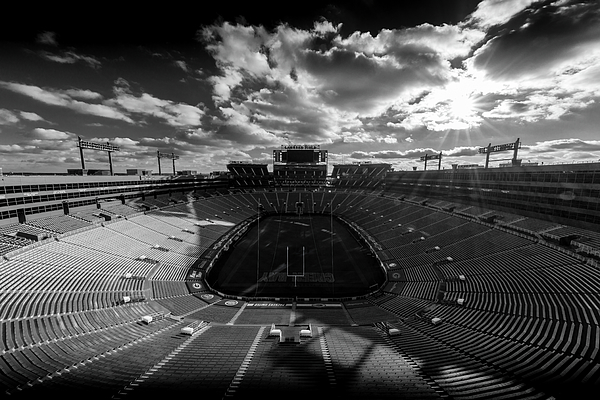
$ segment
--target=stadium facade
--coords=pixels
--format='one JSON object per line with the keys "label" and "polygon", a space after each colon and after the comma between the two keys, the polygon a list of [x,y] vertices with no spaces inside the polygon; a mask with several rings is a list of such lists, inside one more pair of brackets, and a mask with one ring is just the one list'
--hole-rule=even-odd
{"label": "stadium facade", "polygon": [[[287,148],[274,153],[274,171],[260,163],[231,162],[226,175],[214,176],[28,176],[4,175],[0,189],[1,325],[0,386],[8,399],[55,394],[65,397],[134,398],[155,395],[197,395],[206,398],[244,398],[259,393],[289,398],[339,396],[351,398],[595,398],[599,387],[600,289],[600,164],[514,165],[498,168],[477,167],[419,171],[393,171],[389,164],[361,163],[334,165],[331,177],[322,174],[328,163],[321,148]],[[293,226],[301,202],[303,214],[334,217],[348,226],[384,271],[386,281],[374,290],[354,297],[285,297],[230,296],[210,286],[207,279],[212,267],[267,215],[287,215]],[[334,279],[326,272],[305,278],[309,284],[330,284]],[[276,275],[258,274],[248,282],[250,288]],[[259,273],[254,253],[244,263]],[[259,234],[249,249],[262,247]]]}

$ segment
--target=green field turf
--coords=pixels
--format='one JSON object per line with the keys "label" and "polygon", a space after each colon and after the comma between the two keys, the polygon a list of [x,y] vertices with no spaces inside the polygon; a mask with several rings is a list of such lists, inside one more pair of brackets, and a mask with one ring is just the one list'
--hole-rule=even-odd
{"label": "green field turf", "polygon": [[384,275],[377,260],[341,222],[334,218],[322,215],[276,215],[261,218],[238,242],[222,255],[208,275],[208,283],[215,289],[229,295],[263,297],[344,297],[361,295],[370,292],[383,283]]}

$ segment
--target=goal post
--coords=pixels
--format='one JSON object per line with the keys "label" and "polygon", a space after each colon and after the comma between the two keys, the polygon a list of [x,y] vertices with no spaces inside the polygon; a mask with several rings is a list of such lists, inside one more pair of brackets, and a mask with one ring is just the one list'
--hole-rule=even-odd
{"label": "goal post", "polygon": [[[286,248],[286,272],[288,277],[294,277],[294,286],[296,286],[298,277],[305,277],[305,248],[303,245],[301,252],[301,257],[297,257],[296,255],[292,254],[292,260],[295,261],[292,265],[292,268],[290,268],[290,249],[288,245]],[[301,258],[301,260],[298,259]]]}

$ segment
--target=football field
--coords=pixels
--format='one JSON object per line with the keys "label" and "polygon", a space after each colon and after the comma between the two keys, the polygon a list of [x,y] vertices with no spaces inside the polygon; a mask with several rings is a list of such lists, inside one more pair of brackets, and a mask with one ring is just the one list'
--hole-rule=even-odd
{"label": "football field", "polygon": [[365,294],[382,284],[384,280],[384,274],[376,259],[364,245],[337,219],[322,215],[275,215],[262,218],[236,243],[222,255],[207,277],[208,283],[215,289],[229,295],[261,297],[345,297]]}

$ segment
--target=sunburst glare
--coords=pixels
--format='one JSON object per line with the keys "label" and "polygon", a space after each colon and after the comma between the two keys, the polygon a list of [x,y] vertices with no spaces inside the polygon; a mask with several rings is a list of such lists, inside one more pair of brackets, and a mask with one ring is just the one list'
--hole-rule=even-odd
{"label": "sunburst glare", "polygon": [[445,107],[443,108],[449,123],[462,129],[469,129],[480,125],[483,120],[480,114],[481,109],[478,106],[477,100],[481,97],[481,92],[476,89],[474,80],[466,78],[449,84],[440,95],[444,98]]}

